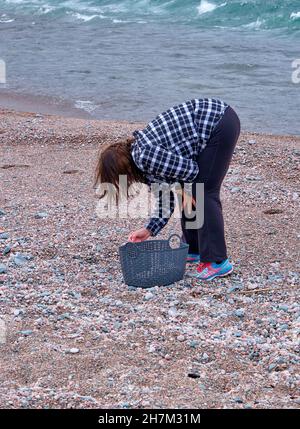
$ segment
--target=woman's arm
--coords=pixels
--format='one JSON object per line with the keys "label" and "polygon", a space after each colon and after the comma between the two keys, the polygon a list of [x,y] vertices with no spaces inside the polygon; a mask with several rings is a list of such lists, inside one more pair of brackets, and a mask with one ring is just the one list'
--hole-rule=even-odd
{"label": "woman's arm", "polygon": [[147,240],[151,236],[155,236],[165,227],[173,213],[175,208],[175,197],[173,191],[171,191],[169,186],[165,184],[161,184],[161,187],[157,189],[157,193],[155,192],[157,200],[153,215],[145,227],[136,231],[132,232],[129,236],[129,241],[135,242]]}
{"label": "woman's arm", "polygon": [[170,189],[167,184],[165,191],[162,187],[157,196],[157,204],[154,211],[154,215],[150,219],[147,225],[146,224],[146,229],[150,231],[151,236],[155,236],[165,227],[173,213],[175,208],[175,200],[174,193]]}

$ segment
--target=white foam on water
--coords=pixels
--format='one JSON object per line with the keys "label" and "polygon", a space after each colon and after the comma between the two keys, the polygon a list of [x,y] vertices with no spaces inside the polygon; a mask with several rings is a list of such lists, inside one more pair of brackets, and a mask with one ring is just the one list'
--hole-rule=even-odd
{"label": "white foam on water", "polygon": [[114,24],[123,23],[130,23],[145,24],[148,22],[144,20],[133,21],[135,20],[127,20],[117,19],[113,18],[112,21]]}
{"label": "white foam on water", "polygon": [[64,1],[60,3],[60,6],[68,9],[74,12],[74,13],[77,12],[83,15],[88,14],[86,13],[92,14],[96,14],[100,16],[103,12],[104,12],[102,7],[96,6],[91,6],[89,2],[78,0],[70,0],[68,1]]}
{"label": "white foam on water", "polygon": [[97,105],[95,105],[92,101],[88,100],[76,100],[75,104],[75,108],[83,110],[91,114],[97,109]]}
{"label": "white foam on water", "polygon": [[7,16],[6,14],[2,14],[0,17],[0,23],[10,23],[14,21],[16,20],[14,19],[12,19],[8,17]]}
{"label": "white foam on water", "polygon": [[244,25],[243,27],[246,28],[256,30],[260,29],[265,22],[265,20],[263,19],[257,18],[257,20],[249,23],[249,24]]}
{"label": "white foam on water", "polygon": [[202,0],[199,6],[197,8],[199,16],[200,15],[210,12],[211,12],[217,8],[217,5],[216,5],[205,0]]}
{"label": "white foam on water", "polygon": [[49,13],[50,13],[56,9],[55,7],[48,5],[44,5],[46,6],[43,6],[38,9],[38,13],[41,14],[45,14],[45,15]]}
{"label": "white foam on water", "polygon": [[112,22],[115,23],[130,23],[131,21],[117,19],[113,19]]}
{"label": "white foam on water", "polygon": [[291,19],[294,20],[300,19],[300,11],[298,12],[292,12],[290,16]]}
{"label": "white foam on water", "polygon": [[85,22],[88,22],[96,18],[104,19],[106,17],[103,15],[98,14],[90,15],[86,15],[79,13],[70,13],[72,16],[79,20],[81,20]]}
{"label": "white foam on water", "polygon": [[24,0],[6,0],[6,3],[17,4],[25,3],[24,2]]}
{"label": "white foam on water", "polygon": [[200,4],[197,8],[198,14],[201,15],[205,14],[206,13],[211,12],[221,7],[223,7],[227,5],[227,2],[225,2],[219,5],[217,5],[213,3],[208,2],[207,0],[202,0]]}

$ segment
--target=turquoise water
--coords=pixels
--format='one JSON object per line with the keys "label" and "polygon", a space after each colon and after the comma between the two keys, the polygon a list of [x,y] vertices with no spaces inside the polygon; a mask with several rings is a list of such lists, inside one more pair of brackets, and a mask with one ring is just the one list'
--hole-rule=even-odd
{"label": "turquoise water", "polygon": [[46,97],[48,103],[57,108],[61,105],[69,106],[96,118],[134,120],[150,120],[153,116],[171,105],[193,97],[210,96],[219,97],[233,105],[240,114],[244,129],[277,133],[300,134],[299,116],[300,85],[292,82],[292,62],[300,56],[300,1],[222,0],[205,1],[195,0],[123,0],[117,1],[99,0],[89,1],[79,0],[57,1],[0,0],[0,57],[6,62],[7,74],[7,84],[0,84],[0,94],[8,94]]}
{"label": "turquoise water", "polygon": [[[191,25],[211,27],[241,28],[282,29],[292,32],[300,29],[300,7],[299,0],[287,1],[276,1],[250,0],[246,1],[232,0],[225,1],[221,0],[208,1],[190,0],[127,0],[116,1],[98,0],[94,1],[74,0],[67,1],[51,0],[47,1],[5,0],[0,2],[3,11],[13,14],[27,13],[37,17],[45,15],[54,19],[65,17],[86,22],[96,20],[108,19],[117,22],[162,22],[183,23]],[[4,16],[1,21],[11,19]]]}

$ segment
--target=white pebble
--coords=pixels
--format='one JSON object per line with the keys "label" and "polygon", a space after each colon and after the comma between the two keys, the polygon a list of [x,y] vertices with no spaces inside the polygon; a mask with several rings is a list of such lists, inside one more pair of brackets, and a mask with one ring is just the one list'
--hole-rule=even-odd
{"label": "white pebble", "polygon": [[77,348],[73,348],[69,349],[68,353],[72,354],[76,354],[80,352],[81,351]]}

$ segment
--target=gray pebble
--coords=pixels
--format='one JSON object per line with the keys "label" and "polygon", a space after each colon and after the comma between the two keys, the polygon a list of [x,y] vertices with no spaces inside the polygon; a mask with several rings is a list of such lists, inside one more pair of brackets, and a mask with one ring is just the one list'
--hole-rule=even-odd
{"label": "gray pebble", "polygon": [[16,266],[22,266],[26,264],[32,257],[18,253],[14,256],[13,260]]}
{"label": "gray pebble", "polygon": [[193,378],[193,379],[200,378],[200,376],[199,372],[195,370],[191,370],[188,374],[188,377]]}
{"label": "gray pebble", "polygon": [[283,364],[287,362],[287,359],[285,357],[281,356],[276,359],[276,363],[279,365]]}
{"label": "gray pebble", "polygon": [[57,320],[62,320],[71,319],[71,317],[69,313],[64,313],[60,315],[57,317]]}
{"label": "gray pebble", "polygon": [[183,335],[179,335],[177,338],[178,341],[180,342],[184,342],[185,341],[185,337]]}
{"label": "gray pebble", "polygon": [[267,275],[269,276],[267,277],[268,281],[275,282],[281,281],[283,278],[284,277],[280,274],[275,274],[271,275]]}
{"label": "gray pebble", "polygon": [[147,292],[144,297],[145,302],[146,301],[150,301],[154,296],[151,292]]}
{"label": "gray pebble", "polygon": [[251,181],[259,181],[263,180],[261,176],[246,176],[246,180]]}
{"label": "gray pebble", "polygon": [[249,359],[252,360],[258,360],[260,356],[260,353],[257,351],[252,351],[249,355]]}
{"label": "gray pebble", "polygon": [[234,187],[230,188],[230,190],[231,193],[236,193],[241,191],[241,188],[239,187]]}
{"label": "gray pebble", "polygon": [[0,239],[3,240],[7,240],[9,238],[9,234],[5,232],[1,233],[0,234]]}
{"label": "gray pebble", "polygon": [[231,293],[241,289],[244,287],[241,285],[235,285],[227,289],[227,293]]}
{"label": "gray pebble", "polygon": [[2,255],[6,255],[9,254],[12,248],[10,245],[7,245],[4,249],[2,253],[4,254]]}
{"label": "gray pebble", "polygon": [[72,348],[68,350],[67,353],[72,354],[76,354],[80,352],[81,351],[77,348]]}
{"label": "gray pebble", "polygon": [[270,372],[274,370],[277,366],[277,364],[273,363],[274,364],[270,364],[268,368],[269,373]]}
{"label": "gray pebble", "polygon": [[[277,326],[277,321],[275,319],[271,318],[270,317],[269,322],[270,326],[275,327]],[[260,320],[260,321],[255,322],[258,323],[260,322],[260,324],[264,323]]]}
{"label": "gray pebble", "polygon": [[41,219],[46,218],[48,217],[48,213],[46,212],[39,212],[35,215],[35,219]]}
{"label": "gray pebble", "polygon": [[97,402],[93,397],[84,395],[78,395],[79,398],[86,401],[90,401],[95,403]]}
{"label": "gray pebble", "polygon": [[278,307],[278,309],[282,311],[287,312],[289,309],[288,305],[282,304],[281,303]]}
{"label": "gray pebble", "polygon": [[175,307],[171,307],[168,311],[168,315],[172,317],[175,317],[177,315],[177,311]]}
{"label": "gray pebble", "polygon": [[117,330],[118,330],[122,327],[122,323],[118,321],[117,320],[114,324],[114,328]]}
{"label": "gray pebble", "polygon": [[209,356],[208,354],[204,352],[200,358],[200,361],[203,363],[207,363],[209,360]]}
{"label": "gray pebble", "polygon": [[289,329],[289,325],[287,324],[283,324],[279,326],[279,328],[281,331],[285,331]]}
{"label": "gray pebble", "polygon": [[260,286],[256,283],[248,283],[247,285],[247,289],[250,290],[254,290],[258,288]]}
{"label": "gray pebble", "polygon": [[0,274],[4,274],[7,273],[7,268],[4,264],[0,264]]}
{"label": "gray pebble", "polygon": [[31,330],[21,330],[23,331],[19,331],[19,333],[25,336],[28,336],[32,334],[34,332]]}
{"label": "gray pebble", "polygon": [[5,216],[6,213],[2,210],[0,208],[0,217]]}
{"label": "gray pebble", "polygon": [[234,315],[239,318],[243,318],[245,315],[245,311],[242,309],[238,309],[234,311]]}
{"label": "gray pebble", "polygon": [[73,297],[77,299],[81,299],[82,296],[80,292],[72,291],[68,293],[73,296]]}

